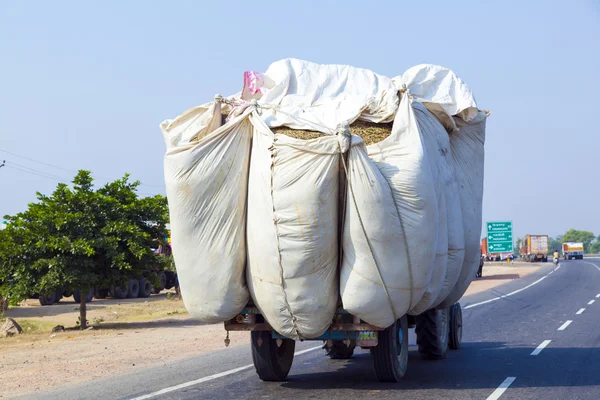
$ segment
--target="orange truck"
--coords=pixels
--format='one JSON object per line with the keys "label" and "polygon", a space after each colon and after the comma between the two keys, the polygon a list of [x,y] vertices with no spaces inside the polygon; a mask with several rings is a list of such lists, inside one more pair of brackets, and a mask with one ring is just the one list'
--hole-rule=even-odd
{"label": "orange truck", "polygon": [[522,260],[529,262],[537,262],[535,261],[548,262],[548,235],[526,235],[523,239],[520,250],[520,255]]}

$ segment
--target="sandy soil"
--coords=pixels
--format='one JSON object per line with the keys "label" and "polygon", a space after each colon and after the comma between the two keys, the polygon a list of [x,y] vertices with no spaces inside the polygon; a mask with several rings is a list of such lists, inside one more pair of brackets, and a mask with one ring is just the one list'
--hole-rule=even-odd
{"label": "sandy soil", "polygon": [[516,262],[511,264],[503,263],[486,263],[483,268],[483,276],[473,281],[465,294],[468,295],[484,291],[519,278],[536,271],[542,265],[527,263]]}
{"label": "sandy soil", "polygon": [[[72,384],[83,381],[132,371],[147,366],[164,363],[224,348],[225,333],[222,324],[206,325],[193,320],[188,316],[180,300],[169,299],[164,294],[145,299],[113,300],[93,301],[88,311],[88,319],[95,328],[87,331],[68,331],[57,333],[50,332],[54,325],[74,326],[79,314],[76,304],[64,298],[59,305],[40,307],[36,300],[28,300],[19,307],[10,309],[4,316],[15,318],[25,329],[26,334],[11,338],[0,338],[0,373],[2,388],[0,398],[4,398],[46,390],[58,385]],[[466,294],[477,293],[528,274],[540,267],[529,264],[516,263],[509,266],[485,265],[483,272],[484,277],[474,281]],[[248,344],[250,335],[246,332],[230,332],[231,346]]]}

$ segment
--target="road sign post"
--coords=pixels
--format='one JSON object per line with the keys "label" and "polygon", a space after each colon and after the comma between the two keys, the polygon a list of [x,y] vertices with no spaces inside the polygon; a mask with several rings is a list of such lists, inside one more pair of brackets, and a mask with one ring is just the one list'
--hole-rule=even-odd
{"label": "road sign post", "polygon": [[488,253],[506,253],[514,251],[513,244],[512,222],[508,221],[504,222],[487,222]]}

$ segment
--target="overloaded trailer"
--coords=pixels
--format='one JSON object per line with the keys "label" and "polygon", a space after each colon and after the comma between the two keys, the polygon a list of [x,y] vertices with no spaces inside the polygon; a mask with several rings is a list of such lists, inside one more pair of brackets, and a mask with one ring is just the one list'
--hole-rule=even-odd
{"label": "overloaded trailer", "polygon": [[469,88],[447,68],[421,64],[392,79],[364,69],[347,66],[321,65],[289,58],[272,64],[264,74],[247,70],[242,91],[230,97],[215,96],[214,101],[189,109],[174,119],[165,120],[160,126],[167,146],[164,163],[176,264],[184,302],[191,316],[205,323],[223,322],[226,331],[250,331],[253,361],[258,376],[265,381],[284,381],[292,365],[296,341],[320,341],[331,359],[350,358],[357,347],[370,350],[377,379],[396,383],[406,373],[408,357],[408,329],[414,328],[420,354],[430,359],[444,359],[449,349],[459,349],[462,338],[462,312],[459,301],[476,275],[480,266],[485,128],[488,112],[479,109]]}
{"label": "overloaded trailer", "polygon": [[[171,271],[162,270],[157,266],[153,270],[144,272],[143,275],[134,279],[129,279],[121,286],[114,285],[109,288],[95,288],[91,289],[86,298],[87,303],[92,302],[94,298],[99,299],[104,299],[111,297],[115,299],[136,298],[146,298],[153,294],[159,294],[162,290],[173,288],[177,282],[177,276],[175,272]],[[39,299],[40,305],[45,306],[52,305],[60,302],[63,297],[73,297],[74,302],[79,304],[81,299],[81,294],[79,290],[75,290],[68,288],[61,288],[52,293],[44,295],[37,294],[32,297]],[[172,252],[170,244],[159,244],[154,253],[165,256],[170,256]],[[157,286],[153,285],[153,282],[158,282]]]}

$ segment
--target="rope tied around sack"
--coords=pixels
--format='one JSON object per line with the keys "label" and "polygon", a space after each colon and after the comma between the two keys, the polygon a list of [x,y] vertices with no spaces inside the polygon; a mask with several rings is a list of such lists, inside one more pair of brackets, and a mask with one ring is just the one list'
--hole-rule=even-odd
{"label": "rope tied around sack", "polygon": [[[357,202],[344,154],[349,150],[350,146],[351,136],[348,123],[340,124],[336,130],[336,135],[344,137],[340,140],[338,140],[338,144],[341,156],[343,168],[347,178],[348,185],[356,211],[360,225],[369,249],[369,252],[375,265],[375,268],[378,274],[395,321],[397,321],[398,317],[388,290],[386,285],[380,268],[376,258],[375,253],[360,213]],[[345,142],[341,143],[343,139]]]}
{"label": "rope tied around sack", "polygon": [[[338,147],[341,158],[344,171],[361,228],[369,249],[369,252],[373,261],[384,291],[395,322],[399,318],[397,314],[392,300],[387,287],[372,244],[370,240],[360,212],[351,180],[346,160],[344,155],[349,151],[351,144],[351,135],[348,122],[341,124],[334,130],[322,124],[299,117],[286,112],[276,105],[260,105],[257,100],[253,99],[249,102],[238,102],[226,99],[219,95],[215,95],[215,101],[228,104],[234,107],[240,107],[244,110],[249,107],[253,107],[259,116],[262,115],[262,109],[270,109],[283,114],[299,122],[308,124],[322,128],[329,132],[330,134],[338,136]],[[296,324],[296,319],[291,310],[284,289],[284,299],[292,320],[292,324],[297,335],[301,337],[299,330]],[[412,271],[409,257],[410,287],[410,299],[412,307],[413,292]],[[406,93],[410,96],[409,91],[404,84],[399,93]],[[402,225],[402,219],[397,209],[400,221]],[[282,264],[279,271],[283,274]],[[402,226],[403,236],[405,236],[403,226]],[[405,247],[407,245],[405,237]]]}

